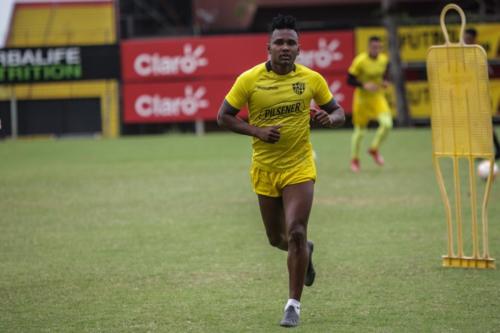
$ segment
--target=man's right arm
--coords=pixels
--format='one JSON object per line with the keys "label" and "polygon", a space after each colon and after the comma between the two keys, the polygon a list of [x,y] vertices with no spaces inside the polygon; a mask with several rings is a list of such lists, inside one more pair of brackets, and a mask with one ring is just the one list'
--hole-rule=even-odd
{"label": "man's right arm", "polygon": [[269,143],[276,143],[280,138],[280,133],[279,129],[281,126],[258,127],[251,125],[240,118],[236,116],[240,110],[233,107],[225,100],[224,100],[218,112],[217,121],[218,125],[240,134],[252,136]]}
{"label": "man's right arm", "polygon": [[352,86],[355,87],[362,87],[362,83],[353,75],[354,74],[348,73],[347,83]]}
{"label": "man's right arm", "polygon": [[348,73],[348,77],[347,82],[349,85],[363,89],[369,91],[374,92],[380,89],[379,85],[373,82],[367,82],[363,83],[358,80],[356,76],[350,73]]}

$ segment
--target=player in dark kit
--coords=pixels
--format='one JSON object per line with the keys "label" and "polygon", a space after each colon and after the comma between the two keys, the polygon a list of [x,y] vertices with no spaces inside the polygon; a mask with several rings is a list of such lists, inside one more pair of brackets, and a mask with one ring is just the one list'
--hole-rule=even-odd
{"label": "player in dark kit", "polygon": [[[251,176],[254,190],[257,195],[262,218],[270,244],[288,253],[287,263],[289,275],[289,298],[286,304],[281,325],[287,327],[297,326],[299,322],[301,296],[304,285],[309,286],[314,283],[315,273],[311,259],[314,247],[312,242],[307,240],[307,229],[309,216],[312,205],[316,170],[310,138],[310,126],[311,112],[315,121],[326,127],[337,127],[345,122],[344,110],[335,101],[324,78],[318,73],[300,64],[294,64],[299,51],[299,40],[294,17],[281,15],[273,18],[268,49],[271,59],[246,71],[239,76],[220,107],[218,118],[219,124],[237,133],[253,137],[253,150]],[[239,119],[236,115],[244,105],[248,105],[249,115],[249,123]],[[309,106],[312,99],[321,107],[317,110],[312,112]]]}

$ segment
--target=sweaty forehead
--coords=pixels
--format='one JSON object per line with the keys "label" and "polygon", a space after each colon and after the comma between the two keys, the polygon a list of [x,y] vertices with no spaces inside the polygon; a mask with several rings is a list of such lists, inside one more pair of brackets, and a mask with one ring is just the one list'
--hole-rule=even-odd
{"label": "sweaty forehead", "polygon": [[291,29],[276,29],[272,32],[271,37],[271,41],[277,40],[278,39],[289,40],[293,40],[298,41],[298,35],[296,31]]}

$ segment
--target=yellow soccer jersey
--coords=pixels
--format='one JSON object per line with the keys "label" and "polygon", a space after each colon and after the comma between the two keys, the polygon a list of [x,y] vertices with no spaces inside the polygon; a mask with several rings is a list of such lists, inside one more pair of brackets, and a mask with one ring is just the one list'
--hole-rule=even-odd
{"label": "yellow soccer jersey", "polygon": [[285,75],[279,75],[272,71],[269,62],[258,65],[240,75],[225,98],[228,103],[236,109],[240,109],[247,103],[249,112],[249,124],[259,127],[282,125],[280,130],[281,136],[279,141],[273,144],[265,142],[257,138],[253,138],[253,154],[252,159],[255,166],[268,171],[281,171],[295,166],[307,158],[311,158],[312,150],[310,139],[310,110],[309,106],[312,98],[319,105],[323,105],[329,102],[333,97],[324,78],[318,73],[300,64],[296,64],[293,71]]}
{"label": "yellow soccer jersey", "polygon": [[[374,82],[380,84],[383,82],[383,78],[389,61],[387,56],[384,54],[379,54],[376,59],[371,58],[366,52],[364,52],[356,56],[348,70],[349,74],[351,74],[356,77],[357,80],[362,83],[370,82]],[[368,97],[372,95],[381,94],[383,95],[383,90],[375,92],[370,92],[363,89],[356,88],[356,95],[359,95],[359,97]]]}

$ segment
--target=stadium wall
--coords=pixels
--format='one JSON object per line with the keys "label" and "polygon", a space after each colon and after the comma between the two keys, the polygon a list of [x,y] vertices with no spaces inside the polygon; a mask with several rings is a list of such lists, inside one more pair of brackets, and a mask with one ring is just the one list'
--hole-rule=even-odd
{"label": "stadium wall", "polygon": [[[14,10],[6,47],[13,48],[19,47],[62,46],[80,45],[84,46],[97,45],[116,45],[117,41],[116,23],[114,2],[109,0],[93,1],[55,2],[51,1],[16,4]],[[83,98],[97,98],[100,102],[96,104],[100,109],[91,111],[101,113],[100,133],[106,137],[117,137],[120,133],[119,92],[119,84],[117,79],[105,79],[103,80],[83,80],[52,83],[48,82],[38,83],[0,85],[0,100],[6,101],[14,99],[18,101],[31,100],[48,100],[59,101],[67,99],[75,99],[77,104]],[[114,62],[119,63],[118,56]],[[89,131],[95,131],[93,126]]]}
{"label": "stadium wall", "polygon": [[[120,122],[118,110],[119,106],[118,94],[119,90],[117,80],[100,80],[98,81],[87,81],[69,84],[65,82],[51,83],[25,84],[17,84],[10,87],[0,87],[0,101],[10,101],[12,94],[15,96],[17,101],[40,100],[54,101],[90,98],[97,98],[99,101],[99,111],[101,122],[100,126],[103,136],[112,138],[118,136],[120,132]],[[2,127],[4,132],[7,131],[11,132],[10,124],[4,123]],[[54,123],[61,120],[53,119]],[[23,133],[28,135],[32,133]]]}

